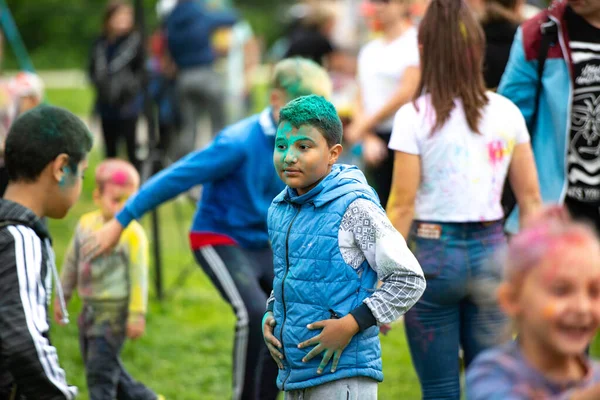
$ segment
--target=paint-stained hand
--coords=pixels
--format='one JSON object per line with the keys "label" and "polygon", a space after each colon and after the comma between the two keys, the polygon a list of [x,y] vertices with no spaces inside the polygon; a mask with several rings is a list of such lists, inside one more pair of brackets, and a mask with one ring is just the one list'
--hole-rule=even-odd
{"label": "paint-stained hand", "polygon": [[66,325],[66,324],[62,310],[58,298],[54,300],[53,309],[54,321],[60,325]]}
{"label": "paint-stained hand", "polygon": [[84,261],[88,261],[111,251],[118,243],[121,235],[124,229],[116,219],[112,219],[103,226],[102,228],[95,232],[91,233],[85,237],[82,242],[82,253]]}
{"label": "paint-stained hand", "polygon": [[137,315],[133,315],[128,318],[126,332],[128,339],[137,339],[143,335],[145,330],[146,322],[144,315],[139,314]]}
{"label": "paint-stained hand", "polygon": [[265,313],[262,321],[263,331],[263,337],[269,351],[272,357],[275,361],[279,369],[283,369],[283,365],[281,361],[284,357],[281,351],[282,347],[281,343],[277,340],[273,334],[274,327],[277,325],[272,312],[269,311]]}
{"label": "paint-stained hand", "polygon": [[369,130],[366,119],[360,118],[353,121],[344,131],[343,136],[344,140],[351,144],[354,144],[359,142],[368,134]]}
{"label": "paint-stained hand", "polygon": [[388,334],[392,329],[392,326],[389,324],[383,324],[379,326],[380,333],[384,335],[384,336]]}
{"label": "paint-stained hand", "polygon": [[325,353],[321,362],[317,369],[317,373],[321,374],[333,356],[331,372],[335,372],[337,368],[342,352],[350,342],[352,338],[359,330],[358,324],[352,315],[350,314],[340,319],[332,319],[320,321],[310,324],[306,327],[310,330],[322,329],[320,334],[298,345],[298,348],[303,348],[315,346],[303,359],[302,362],[307,362],[324,351]]}
{"label": "paint-stained hand", "polygon": [[381,138],[374,134],[369,134],[365,136],[363,143],[363,149],[362,151],[363,155],[363,159],[367,165],[375,167],[381,164],[388,156],[388,151],[387,144]]}

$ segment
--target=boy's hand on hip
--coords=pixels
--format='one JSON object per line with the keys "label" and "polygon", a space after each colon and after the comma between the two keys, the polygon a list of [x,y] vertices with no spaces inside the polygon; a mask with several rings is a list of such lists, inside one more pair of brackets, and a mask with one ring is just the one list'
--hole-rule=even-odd
{"label": "boy's hand on hip", "polygon": [[129,339],[137,339],[142,336],[145,330],[146,321],[144,315],[137,315],[128,317],[127,326],[127,330],[126,334]]}
{"label": "boy's hand on hip", "polygon": [[284,357],[282,353],[277,349],[281,349],[282,347],[281,343],[277,340],[273,334],[273,330],[276,325],[276,321],[275,320],[272,312],[269,311],[265,313],[262,321],[263,331],[263,337],[271,356],[275,361],[279,369],[283,369],[283,365],[281,361]]}
{"label": "boy's hand on hip", "polygon": [[333,357],[331,372],[335,372],[337,368],[342,352],[349,343],[354,335],[359,332],[359,326],[353,316],[349,314],[340,319],[332,319],[315,322],[306,327],[311,330],[322,329],[320,334],[298,345],[298,349],[316,345],[303,359],[302,362],[307,362],[324,351],[325,353],[316,373],[321,373],[332,358]]}
{"label": "boy's hand on hip", "polygon": [[380,332],[380,333],[384,335],[388,335],[387,334],[391,329],[392,331],[392,326],[389,324],[383,324],[379,326]]}
{"label": "boy's hand on hip", "polygon": [[109,252],[118,244],[121,235],[124,229],[118,221],[114,218],[106,223],[101,229],[86,236],[82,244],[82,252],[84,261],[89,261],[101,255]]}

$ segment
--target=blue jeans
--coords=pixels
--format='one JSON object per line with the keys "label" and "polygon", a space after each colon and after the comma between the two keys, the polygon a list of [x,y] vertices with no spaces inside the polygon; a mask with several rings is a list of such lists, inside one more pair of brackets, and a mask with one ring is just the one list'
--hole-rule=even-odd
{"label": "blue jeans", "polygon": [[502,222],[470,223],[443,223],[414,221],[408,243],[423,269],[428,284],[423,296],[405,316],[405,328],[413,362],[421,384],[423,399],[460,399],[460,370],[459,347],[463,349],[465,368],[482,351],[498,343],[505,332],[507,319],[499,309],[496,299],[496,288],[502,278],[501,267],[490,259],[495,251],[506,242]]}
{"label": "blue jeans", "polygon": [[108,307],[94,306],[84,303],[83,309],[78,322],[79,328],[80,346],[86,370],[86,376],[90,400],[157,400],[157,395],[143,384],[132,378],[126,370],[120,359],[120,353],[125,340],[125,335],[127,315],[127,308],[119,312],[115,313],[114,307]]}

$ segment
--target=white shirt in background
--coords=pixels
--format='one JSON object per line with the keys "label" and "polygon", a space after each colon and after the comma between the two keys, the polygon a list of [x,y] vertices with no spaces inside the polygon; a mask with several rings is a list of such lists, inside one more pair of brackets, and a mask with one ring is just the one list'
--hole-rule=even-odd
{"label": "white shirt in background", "polygon": [[[386,42],[381,37],[366,44],[361,50],[358,57],[358,80],[362,98],[363,108],[366,115],[373,115],[387,103],[397,89],[407,67],[419,66],[419,54],[416,28],[412,27],[392,42]],[[393,124],[393,117],[391,117],[376,127],[377,131],[391,131]]]}
{"label": "white shirt in background", "polygon": [[435,112],[430,103],[429,95],[422,96],[417,100],[418,112],[413,103],[405,104],[395,116],[393,132],[389,144],[390,149],[420,156],[421,162],[421,180],[415,204],[415,220],[445,222],[463,222],[494,221],[502,218],[501,195],[515,145],[528,142],[529,136],[525,121],[518,108],[506,98],[491,92],[487,92],[489,103],[483,110],[480,126],[480,134],[473,132],[468,126],[462,103],[458,101],[447,122],[436,133],[430,133],[435,120]]}

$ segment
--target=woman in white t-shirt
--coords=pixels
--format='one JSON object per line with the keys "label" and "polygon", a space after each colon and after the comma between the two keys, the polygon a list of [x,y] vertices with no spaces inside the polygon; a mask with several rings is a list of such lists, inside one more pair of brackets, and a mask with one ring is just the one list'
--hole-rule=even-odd
{"label": "woman in white t-shirt", "polygon": [[497,342],[506,322],[496,303],[494,285],[500,281],[501,271],[489,259],[497,248],[505,243],[501,194],[507,174],[516,195],[524,219],[541,206],[537,176],[525,121],[517,107],[508,100],[485,89],[482,71],[484,48],[483,32],[463,0],[433,0],[419,28],[422,76],[418,91],[421,95],[400,109],[396,115],[389,147],[395,151],[395,167],[388,214],[395,227],[405,236],[425,273],[427,288],[422,298],[405,316],[405,327],[414,365],[420,380],[424,399],[460,399],[459,363],[459,348],[463,349],[466,367],[478,353]]}
{"label": "woman in white t-shirt", "polygon": [[413,0],[370,0],[373,4],[376,15],[382,27],[382,36],[366,44],[360,51],[357,64],[359,89],[352,123],[344,133],[344,139],[350,143],[363,142],[363,157],[369,182],[375,187],[384,209],[388,200],[393,170],[393,152],[389,151],[387,146],[390,138],[393,124],[393,116],[402,105],[410,101],[414,94],[419,80],[419,54],[417,40],[417,32],[412,22],[409,7]]}

